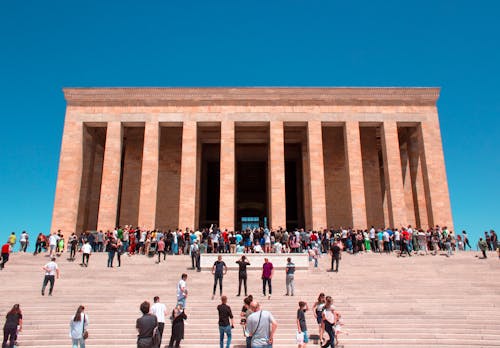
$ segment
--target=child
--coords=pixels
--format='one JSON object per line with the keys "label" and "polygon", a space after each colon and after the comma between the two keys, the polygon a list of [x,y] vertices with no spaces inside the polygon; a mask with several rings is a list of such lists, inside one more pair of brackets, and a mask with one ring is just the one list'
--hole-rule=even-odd
{"label": "child", "polygon": [[300,339],[297,340],[298,346],[298,348],[305,348],[307,344],[309,341],[305,316],[305,313],[308,309],[307,303],[302,301],[298,302],[299,307],[297,311],[297,330],[299,334],[302,334],[303,338],[299,340]]}

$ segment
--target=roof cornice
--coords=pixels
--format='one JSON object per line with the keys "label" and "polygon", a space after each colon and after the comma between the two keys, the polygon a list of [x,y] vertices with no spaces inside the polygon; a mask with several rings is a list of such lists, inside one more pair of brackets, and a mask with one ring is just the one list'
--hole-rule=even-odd
{"label": "roof cornice", "polygon": [[63,88],[64,94],[68,105],[134,105],[138,106],[161,105],[266,105],[418,105],[435,105],[440,93],[440,88],[409,87],[336,87],[332,88],[326,87],[253,87],[233,88],[229,87],[219,88],[149,88]]}

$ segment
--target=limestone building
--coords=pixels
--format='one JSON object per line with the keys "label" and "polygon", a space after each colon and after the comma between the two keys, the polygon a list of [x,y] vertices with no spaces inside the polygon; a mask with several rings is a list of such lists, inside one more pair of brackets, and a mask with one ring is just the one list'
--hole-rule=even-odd
{"label": "limestone building", "polygon": [[439,93],[438,88],[66,88],[64,92],[67,104],[51,230],[79,233],[86,230],[107,230],[119,225],[132,225],[150,229],[198,228],[218,224],[222,229],[235,230],[250,222],[275,228],[288,227],[320,228],[346,226],[362,229],[372,225],[377,227],[410,225],[424,228],[438,224],[453,229],[448,189],[436,103]]}

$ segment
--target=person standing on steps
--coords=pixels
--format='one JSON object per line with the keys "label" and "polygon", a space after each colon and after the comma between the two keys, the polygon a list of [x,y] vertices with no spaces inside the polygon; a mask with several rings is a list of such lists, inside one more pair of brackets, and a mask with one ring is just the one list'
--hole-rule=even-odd
{"label": "person standing on steps", "polygon": [[177,303],[181,305],[184,310],[186,307],[186,300],[188,293],[186,281],[188,276],[187,274],[183,273],[177,285]]}
{"label": "person standing on steps", "polygon": [[267,284],[269,292],[268,299],[270,299],[272,294],[272,278],[274,274],[274,270],[273,263],[269,262],[268,258],[265,258],[264,261],[262,274],[263,288],[263,296],[266,296],[266,284]]}
{"label": "person standing on steps", "polygon": [[285,296],[290,296],[288,295],[294,296],[294,281],[295,265],[292,261],[290,257],[288,257],[285,271],[286,275],[286,292]]}
{"label": "person standing on steps", "polygon": [[297,311],[297,330],[298,332],[303,334],[303,336],[302,343],[299,343],[298,348],[304,348],[306,347],[308,342],[309,342],[309,337],[308,335],[306,322],[305,313],[308,309],[308,306],[306,302],[300,301],[298,304],[299,307]]}
{"label": "person standing on steps", "polygon": [[83,245],[81,249],[83,254],[82,257],[82,266],[87,267],[88,267],[89,258],[92,250],[92,248],[88,240],[86,240],[84,245]]}
{"label": "person standing on steps", "polygon": [[164,237],[161,237],[157,244],[157,251],[158,259],[157,263],[159,264],[161,261],[161,256],[163,253],[163,261],[167,260],[166,259],[165,245],[164,238]]}
{"label": "person standing on steps", "polygon": [[[18,326],[21,333],[23,322],[22,317],[22,313],[19,304],[14,304],[11,310],[7,313],[3,329],[4,336],[3,339],[2,348],[7,348],[7,347],[11,348],[15,346],[17,338],[18,330]],[[7,346],[7,341],[10,343]]]}
{"label": "person standing on steps", "polygon": [[85,341],[84,332],[87,328],[89,323],[88,320],[88,316],[84,312],[84,306],[80,305],[77,310],[74,316],[70,322],[70,336],[72,340],[72,348],[85,348]]}
{"label": "person standing on steps", "polygon": [[[330,271],[333,272],[338,272],[339,264],[341,257],[341,250],[337,239],[332,245],[330,249],[331,257],[331,267]],[[336,267],[334,268],[334,263]]]}
{"label": "person standing on steps", "polygon": [[464,249],[465,252],[467,245],[472,251],[472,248],[469,242],[467,233],[464,229],[462,232],[463,239]]}
{"label": "person standing on steps", "polygon": [[487,256],[486,252],[488,248],[488,244],[487,243],[483,238],[479,238],[478,247],[481,251],[483,256],[480,258],[486,259],[487,257]]}
{"label": "person standing on steps", "polygon": [[179,348],[181,342],[184,337],[184,322],[187,318],[184,309],[181,304],[178,304],[172,312],[171,318],[172,322],[171,335],[169,343],[168,348]]}
{"label": "person standing on steps", "polygon": [[156,315],[158,323],[158,329],[160,340],[159,339],[160,342],[159,347],[161,347],[161,343],[164,330],[165,322],[165,315],[167,314],[167,310],[165,304],[161,303],[159,297],[155,295],[154,299],[154,303],[151,307],[151,313],[155,315]]}
{"label": "person standing on steps", "polygon": [[154,330],[158,325],[157,317],[150,313],[150,304],[147,300],[140,304],[140,311],[142,312],[142,316],[136,320],[136,328],[138,332],[137,341],[137,348],[154,348],[153,342],[153,338]]}
{"label": "person standing on steps", "polygon": [[60,274],[60,272],[58,266],[56,262],[56,258],[52,257],[50,262],[44,265],[42,268],[44,270],[45,274],[44,278],[41,293],[43,297],[45,294],[45,289],[48,283],[50,282],[49,292],[49,296],[52,296],[53,288],[54,288],[55,278],[59,278]]}
{"label": "person standing on steps", "polygon": [[227,267],[224,261],[222,261],[222,257],[223,256],[219,255],[217,261],[215,261],[211,271],[214,276],[214,282],[213,289],[212,300],[214,299],[217,285],[217,282],[219,282],[219,287],[221,297],[222,295],[222,291],[223,287],[222,283],[223,277],[227,272]]}
{"label": "person standing on steps", "polygon": [[117,247],[116,241],[114,237],[112,236],[110,236],[107,240],[106,246],[106,250],[108,253],[107,267],[109,268],[113,268],[113,261],[116,253]]}
{"label": "person standing on steps", "polygon": [[231,309],[227,304],[227,296],[221,296],[221,304],[217,306],[218,313],[219,319],[218,321],[220,338],[220,348],[224,348],[224,335],[227,335],[227,339],[226,348],[230,348],[231,341],[232,337],[232,329],[234,328],[233,315]]}
{"label": "person standing on steps", "polygon": [[240,259],[241,260],[236,261],[239,267],[238,278],[239,283],[237,296],[241,296],[241,288],[243,282],[244,288],[244,293],[246,297],[247,295],[247,268],[250,264],[247,259],[245,255],[242,255]]}

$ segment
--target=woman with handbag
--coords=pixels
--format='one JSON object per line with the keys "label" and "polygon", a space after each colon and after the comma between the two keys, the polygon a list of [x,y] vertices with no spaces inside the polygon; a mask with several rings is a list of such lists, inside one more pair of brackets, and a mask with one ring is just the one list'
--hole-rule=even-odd
{"label": "woman with handbag", "polygon": [[87,329],[88,325],[88,316],[84,312],[84,306],[80,305],[77,310],[74,316],[70,322],[70,337],[72,340],[72,348],[85,348],[85,339],[87,339],[88,335]]}

